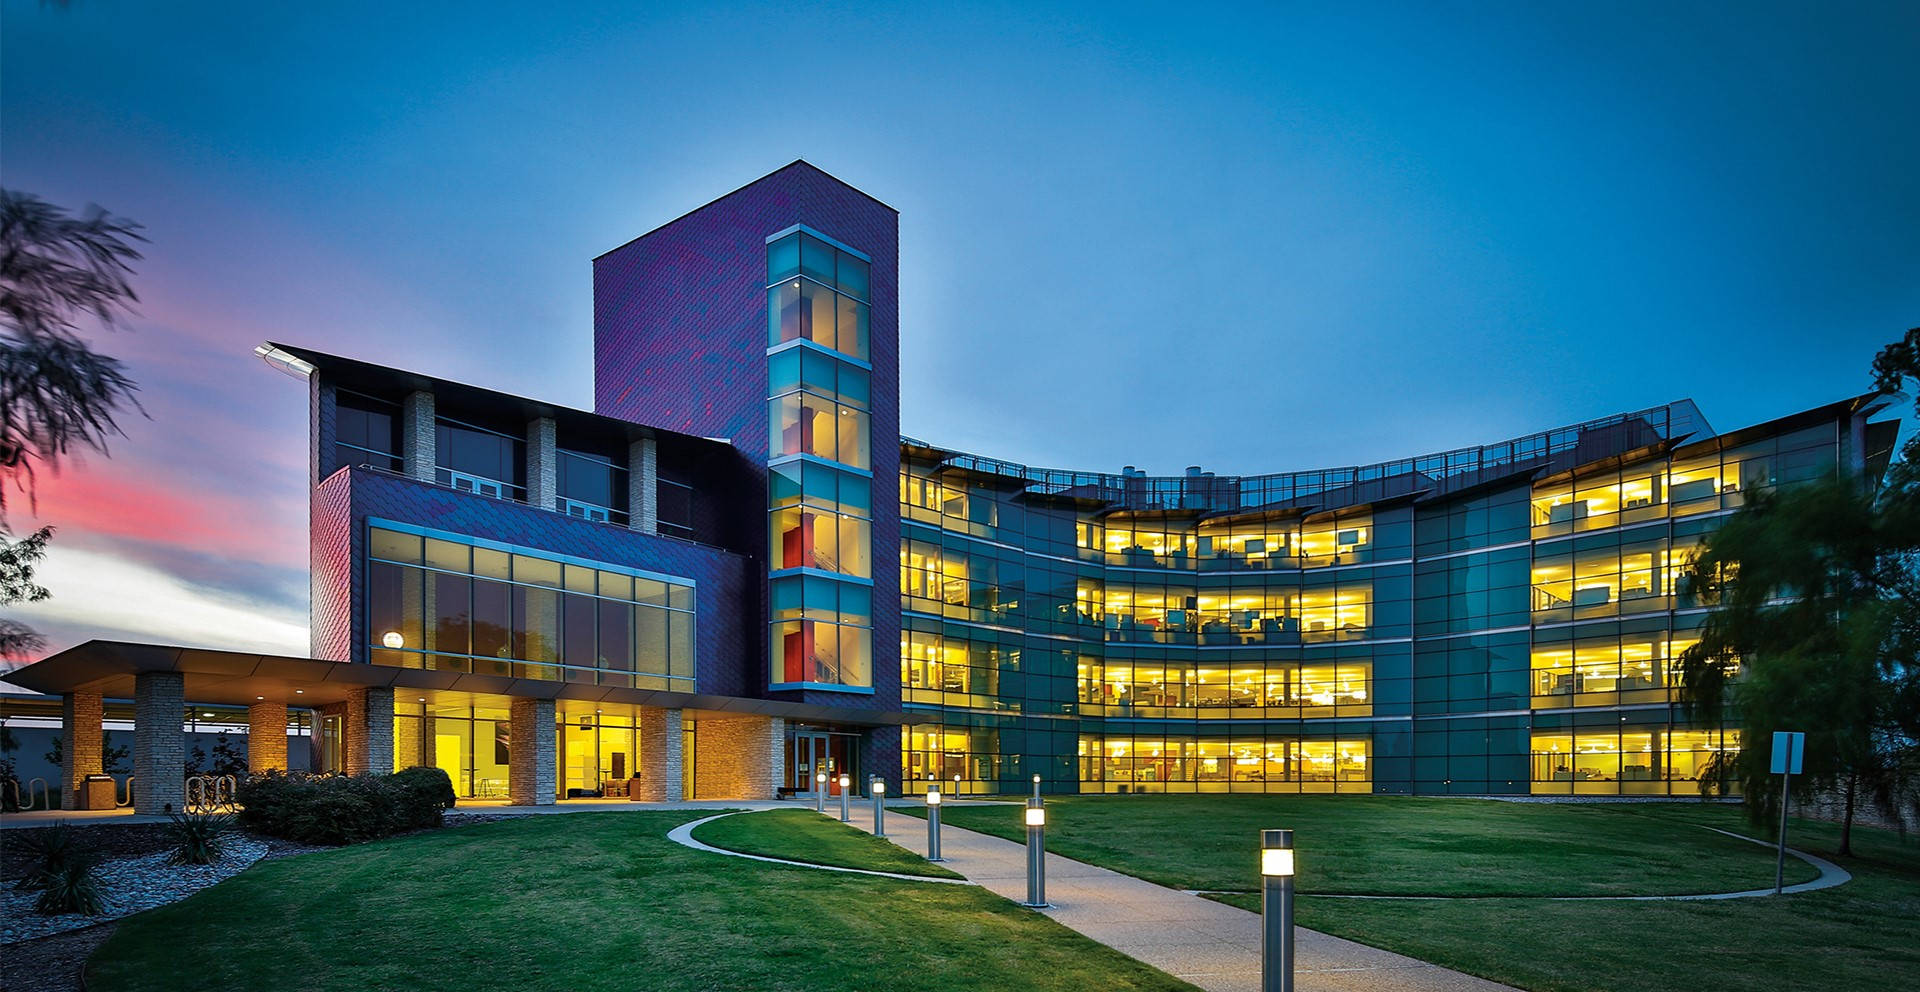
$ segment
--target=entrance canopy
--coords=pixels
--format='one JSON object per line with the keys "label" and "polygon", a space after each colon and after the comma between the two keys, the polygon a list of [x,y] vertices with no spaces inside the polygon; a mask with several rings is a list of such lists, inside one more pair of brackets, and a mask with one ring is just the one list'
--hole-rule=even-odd
{"label": "entrance canopy", "polygon": [[112,698],[133,698],[135,676],[144,672],[181,672],[187,700],[196,703],[248,705],[263,701],[302,707],[318,707],[347,701],[350,690],[385,686],[420,697],[455,694],[637,705],[865,726],[903,725],[905,713],[819,706],[781,701],[475,674],[452,671],[401,668],[202,648],[92,639],[0,677],[11,684],[52,696],[85,691]]}

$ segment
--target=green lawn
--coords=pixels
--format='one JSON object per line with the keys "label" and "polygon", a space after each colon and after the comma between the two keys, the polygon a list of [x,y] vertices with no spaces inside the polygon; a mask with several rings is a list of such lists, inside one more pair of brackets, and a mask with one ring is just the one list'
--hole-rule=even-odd
{"label": "green lawn", "polygon": [[[1766,849],[1673,820],[1650,821],[1622,809],[1669,808],[1700,810],[1694,803],[1668,807],[1511,803],[1477,800],[1350,796],[1223,796],[1063,797],[1049,800],[1048,849],[1177,888],[1251,891],[1257,884],[1258,833],[1264,828],[1294,828],[1302,892],[1403,895],[1580,895],[1679,894],[1726,891],[1772,885],[1774,858]],[[1025,839],[1018,806],[947,806],[944,822],[1016,840]],[[1789,883],[1813,879],[1818,873],[1799,861],[1788,862]]]}
{"label": "green lawn", "polygon": [[1193,988],[981,889],[784,867],[694,851],[665,840],[668,830],[705,813],[657,811],[532,816],[438,831],[266,863],[178,903],[128,919],[91,960],[91,989],[195,989],[622,990],[1033,989],[1187,990]]}
{"label": "green lawn", "polygon": [[727,850],[811,863],[915,875],[954,878],[962,877],[894,844],[809,810],[780,809],[728,816],[697,827],[692,834],[696,840]]}
{"label": "green lawn", "polygon": [[[1381,797],[1222,797],[1070,798],[1050,801],[1049,849],[1181,888],[1246,888],[1259,827],[1296,828],[1303,894],[1296,905],[1300,924],[1538,992],[1852,992],[1859,989],[1920,988],[1920,843],[1883,831],[1855,828],[1855,857],[1834,855],[1837,827],[1796,819],[1789,838],[1794,846],[1836,861],[1856,876],[1845,886],[1792,896],[1704,902],[1566,901],[1540,898],[1396,899],[1315,898],[1311,891],[1596,893],[1642,885],[1647,893],[1770,887],[1773,855],[1760,846],[1716,837],[1701,824],[1757,836],[1734,806],[1697,804],[1542,805]],[[943,813],[948,822],[1015,838],[1017,807],[980,807]],[[1257,912],[1257,895],[1218,895],[1219,900]],[[1815,870],[1789,858],[1789,882],[1810,879]]]}
{"label": "green lawn", "polygon": [[[1829,824],[1795,820],[1789,839],[1797,848],[1837,861],[1856,877],[1843,887],[1789,896],[1712,902],[1575,902],[1502,899],[1450,901],[1299,899],[1299,923],[1539,992],[1696,992],[1704,988],[1767,992],[1850,992],[1861,989],[1920,988],[1920,846],[1883,831],[1855,829],[1855,858],[1834,856],[1838,830]],[[1736,811],[1691,809],[1653,813],[1649,820],[1711,822],[1729,829],[1741,826]],[[1222,896],[1221,900],[1258,911],[1256,896]]]}

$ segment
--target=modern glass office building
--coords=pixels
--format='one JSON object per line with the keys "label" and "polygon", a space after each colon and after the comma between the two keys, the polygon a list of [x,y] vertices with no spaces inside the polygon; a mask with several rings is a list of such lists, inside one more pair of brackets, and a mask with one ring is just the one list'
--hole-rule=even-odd
{"label": "modern glass office building", "polygon": [[[260,355],[306,383],[311,411],[313,630],[309,656],[268,658],[176,646],[89,642],[7,677],[63,698],[63,728],[84,740],[112,700],[134,701],[137,807],[179,803],[176,711],[192,703],[246,707],[255,732],[310,727],[313,767],[364,773],[424,764],[446,768],[461,796],[535,804],[580,797],[660,800],[810,794],[820,773],[919,789],[934,781],[971,793],[1024,791],[1034,774],[1054,793],[1250,792],[1693,795],[1717,756],[1740,747],[1739,727],[1690,725],[1675,703],[1675,663],[1710,611],[1680,579],[1691,549],[1753,492],[1841,473],[1877,478],[1894,444],[1875,397],[1855,397],[1722,434],[1687,400],[1484,445],[1366,466],[1254,476],[1063,472],[947,449],[899,433],[898,215],[888,206],[798,161],[594,260],[594,410],[587,412],[288,344],[263,344]],[[63,773],[69,786],[98,769],[98,755],[74,754]],[[285,767],[285,754],[254,748],[255,767]]]}
{"label": "modern glass office building", "polygon": [[1706,533],[1754,492],[1842,472],[1878,473],[1891,446],[1891,424],[1868,424],[1869,400],[1849,400],[1729,434],[1715,434],[1689,400],[1479,447],[1360,467],[1251,477],[1078,473],[1034,468],[906,440],[901,478],[904,703],[910,715],[905,763],[909,783],[960,780],[977,792],[1015,791],[1035,773],[1058,791],[1695,795],[1715,756],[1740,747],[1739,727],[1689,724],[1676,704],[1677,662],[1711,609],[1688,591],[1681,569]]}

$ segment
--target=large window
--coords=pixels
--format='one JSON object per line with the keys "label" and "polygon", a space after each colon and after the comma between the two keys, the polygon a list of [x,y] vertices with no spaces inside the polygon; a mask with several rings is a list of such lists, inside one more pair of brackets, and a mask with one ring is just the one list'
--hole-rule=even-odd
{"label": "large window", "polygon": [[1739,750],[1739,731],[1597,727],[1592,729],[1532,734],[1532,791],[1537,794],[1613,794],[1698,795],[1703,780],[1737,787],[1728,763]]}
{"label": "large window", "polygon": [[1251,792],[1308,793],[1371,792],[1370,741],[1363,738],[1325,739],[1268,736],[1256,732],[1243,738],[1143,737],[1084,737],[1080,738],[1081,792],[1142,793]]}
{"label": "large window", "polygon": [[623,524],[627,522],[628,498],[627,469],[605,455],[561,449],[557,449],[557,491],[562,501],[561,508],[571,515]]}
{"label": "large window", "polygon": [[401,471],[403,467],[399,439],[400,409],[394,404],[341,389],[336,395],[335,467],[362,464],[392,471]]}
{"label": "large window", "polygon": [[441,418],[436,424],[436,482],[456,489],[523,501],[525,497],[524,456],[525,439],[471,425]]}
{"label": "large window", "polygon": [[368,644],[375,664],[626,687],[692,690],[695,671],[694,588],[690,581],[467,543],[450,535],[439,537],[376,526],[368,533]]}

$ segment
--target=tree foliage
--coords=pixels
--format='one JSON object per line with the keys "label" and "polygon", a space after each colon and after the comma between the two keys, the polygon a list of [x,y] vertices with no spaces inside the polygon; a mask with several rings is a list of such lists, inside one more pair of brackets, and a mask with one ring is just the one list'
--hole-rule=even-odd
{"label": "tree foliage", "polygon": [[[51,593],[34,580],[34,569],[42,558],[53,531],[52,527],[43,527],[17,541],[13,541],[0,534],[0,607],[45,600]],[[0,658],[11,658],[29,655],[44,646],[44,638],[32,628],[9,617],[0,617]]]}
{"label": "tree foliage", "polygon": [[[1898,819],[1903,810],[1920,813],[1920,669],[1914,664],[1920,641],[1920,487],[1914,458],[1920,451],[1911,441],[1901,461],[1889,470],[1883,484],[1844,476],[1774,492],[1756,492],[1708,538],[1702,551],[1688,566],[1687,579],[1706,601],[1717,605],[1696,644],[1682,655],[1682,701],[1694,719],[1712,723],[1737,717],[1743,732],[1742,749],[1732,764],[1756,824],[1774,822],[1780,795],[1770,772],[1773,731],[1807,732],[1804,774],[1796,780],[1799,793],[1838,796],[1844,808],[1842,853],[1847,852],[1852,815],[1864,803]],[[1906,379],[1920,379],[1920,329],[1881,353],[1873,369],[1883,389],[1898,389]]]}
{"label": "tree foliage", "polygon": [[[108,439],[121,432],[115,418],[121,407],[135,405],[135,386],[118,360],[95,352],[79,334],[82,322],[91,320],[111,329],[130,313],[138,298],[131,284],[132,263],[138,260],[139,225],[93,206],[77,217],[30,194],[0,188],[0,607],[46,598],[47,591],[31,581],[34,567],[42,556],[52,530],[44,527],[18,542],[7,539],[8,490],[13,488],[34,501],[36,474],[41,469],[57,470],[62,461],[83,448],[106,453]],[[39,634],[14,619],[0,619],[0,658],[21,658],[45,646]]]}

